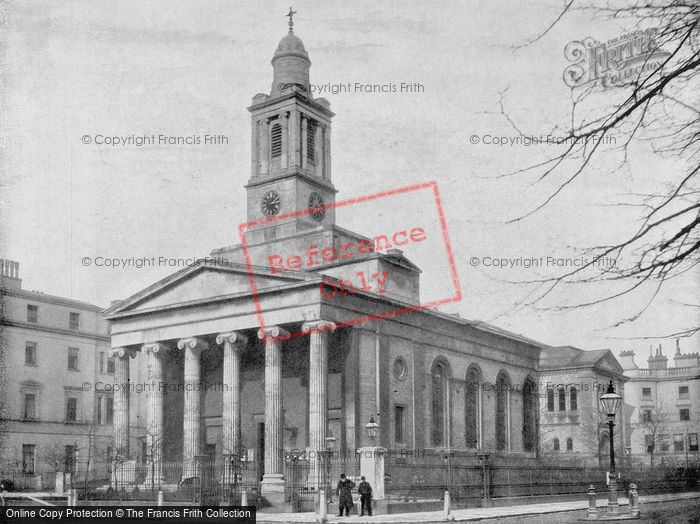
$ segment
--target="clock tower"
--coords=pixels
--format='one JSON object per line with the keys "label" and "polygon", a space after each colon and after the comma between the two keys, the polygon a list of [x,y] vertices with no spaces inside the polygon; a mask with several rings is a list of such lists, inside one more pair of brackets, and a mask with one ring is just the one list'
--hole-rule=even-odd
{"label": "clock tower", "polygon": [[247,184],[247,215],[248,221],[306,210],[311,212],[250,228],[247,232],[248,243],[270,242],[318,228],[335,225],[335,209],[323,207],[334,201],[336,191],[331,180],[331,120],[334,115],[330,109],[330,103],[324,98],[314,99],[310,90],[309,75],[310,61],[302,41],[293,32],[293,12],[289,12],[289,32],[279,43],[272,59],[273,79],[270,94],[260,93],[254,96],[250,107],[252,132],[251,176]]}

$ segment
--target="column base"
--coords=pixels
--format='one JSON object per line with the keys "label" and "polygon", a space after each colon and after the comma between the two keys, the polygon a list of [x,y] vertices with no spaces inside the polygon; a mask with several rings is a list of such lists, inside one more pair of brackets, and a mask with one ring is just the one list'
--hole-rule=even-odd
{"label": "column base", "polygon": [[264,474],[263,478],[261,482],[261,494],[280,493],[284,493],[285,483],[283,474]]}

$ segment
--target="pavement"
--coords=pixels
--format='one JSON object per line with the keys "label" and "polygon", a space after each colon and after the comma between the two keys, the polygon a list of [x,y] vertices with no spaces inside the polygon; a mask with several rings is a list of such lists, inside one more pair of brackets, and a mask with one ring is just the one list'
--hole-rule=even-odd
{"label": "pavement", "polygon": [[[426,523],[451,521],[464,522],[507,517],[530,516],[562,512],[586,510],[589,502],[585,499],[578,501],[573,501],[484,508],[474,508],[453,510],[449,519],[443,511],[404,513],[377,515],[370,517],[360,517],[356,515],[348,517],[340,517],[329,515],[326,522],[333,523],[337,522],[358,523]],[[255,520],[259,523],[275,522],[298,523],[320,522],[317,514],[313,513],[270,513],[258,512]],[[681,500],[700,499],[700,492],[640,496],[639,506],[643,513],[645,504]],[[622,506],[628,506],[629,502],[627,498],[620,497],[618,503]],[[607,507],[607,500],[598,500],[598,508]],[[623,512],[628,508],[622,508]]]}

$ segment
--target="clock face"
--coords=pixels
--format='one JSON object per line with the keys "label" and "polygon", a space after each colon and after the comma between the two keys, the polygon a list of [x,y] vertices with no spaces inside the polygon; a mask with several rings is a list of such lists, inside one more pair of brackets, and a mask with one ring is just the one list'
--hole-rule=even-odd
{"label": "clock face", "polygon": [[308,207],[311,215],[314,220],[318,221],[322,221],[325,215],[324,201],[322,197],[319,193],[313,192],[309,197]]}
{"label": "clock face", "polygon": [[268,191],[263,197],[261,201],[261,208],[264,215],[268,216],[272,216],[276,215],[279,211],[281,202],[280,197],[278,193],[274,191]]}

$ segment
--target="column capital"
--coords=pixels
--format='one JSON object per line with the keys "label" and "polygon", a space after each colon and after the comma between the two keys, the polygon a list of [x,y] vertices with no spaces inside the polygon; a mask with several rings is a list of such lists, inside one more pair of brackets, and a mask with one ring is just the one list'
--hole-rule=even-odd
{"label": "column capital", "polygon": [[177,346],[180,350],[187,349],[200,351],[204,350],[208,348],[208,344],[200,338],[196,337],[189,337],[178,340]]}
{"label": "column capital", "polygon": [[218,334],[216,338],[216,343],[220,345],[225,343],[229,343],[233,345],[238,347],[242,347],[246,345],[248,341],[248,337],[238,332],[234,331],[224,332]]}
{"label": "column capital", "polygon": [[129,348],[123,347],[119,347],[115,348],[111,348],[108,352],[108,358],[117,358],[121,359],[130,358],[135,358],[136,354],[134,350]]}
{"label": "column capital", "polygon": [[165,353],[168,348],[164,344],[157,342],[147,343],[142,346],[142,351],[147,354],[152,352],[155,356],[159,353]]}
{"label": "column capital", "polygon": [[322,320],[316,320],[312,321],[306,322],[302,325],[302,333],[319,332],[333,332],[336,328],[336,324],[330,321]]}
{"label": "column capital", "polygon": [[278,326],[270,326],[263,329],[258,329],[258,337],[261,339],[267,339],[268,337],[273,338],[281,337],[285,337],[289,335],[289,332]]}

